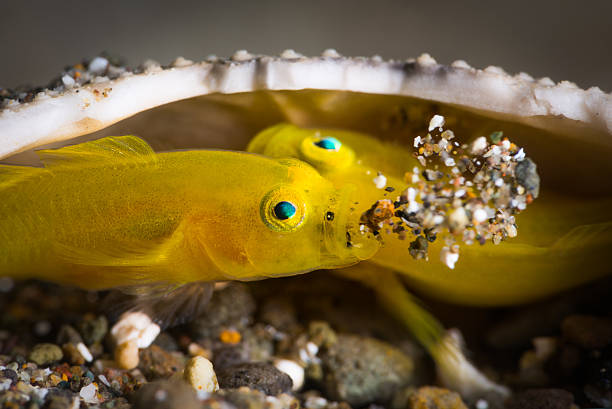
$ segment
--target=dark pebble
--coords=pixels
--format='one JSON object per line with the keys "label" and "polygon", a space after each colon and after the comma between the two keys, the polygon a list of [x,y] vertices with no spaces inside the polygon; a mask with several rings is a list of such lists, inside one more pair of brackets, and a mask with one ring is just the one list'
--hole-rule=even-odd
{"label": "dark pebble", "polygon": [[11,380],[13,384],[17,381],[18,377],[16,372],[10,369],[6,369],[1,371],[2,377],[7,379],[11,379]]}
{"label": "dark pebble", "polygon": [[82,336],[86,344],[89,345],[102,341],[108,330],[108,322],[105,316],[101,315],[96,317],[94,316],[87,316],[80,322],[79,329]]}
{"label": "dark pebble", "polygon": [[507,404],[506,409],[570,409],[573,407],[574,397],[570,392],[560,389],[530,389],[515,395]]}
{"label": "dark pebble", "polygon": [[221,331],[227,328],[233,328],[240,332],[252,321],[252,317],[255,310],[255,302],[249,290],[244,284],[238,283],[230,283],[224,289],[214,292],[211,300],[204,311],[200,315],[197,319],[193,321],[190,327],[196,339],[207,338],[218,338]]}
{"label": "dark pebble", "polygon": [[612,319],[605,317],[599,317],[584,315],[571,315],[563,320],[562,329],[564,338],[574,344],[586,349],[600,349],[612,344]]}
{"label": "dark pebble", "polygon": [[69,325],[62,325],[59,331],[57,336],[56,341],[60,346],[64,344],[69,343],[76,345],[80,342],[84,342],[82,338],[78,331],[73,327]]}
{"label": "dark pebble", "polygon": [[63,389],[51,389],[45,400],[46,401],[44,407],[46,409],[65,409],[73,407],[73,403],[76,395],[69,390]]}
{"label": "dark pebble", "polygon": [[133,409],[193,409],[200,408],[200,404],[195,391],[191,386],[184,382],[179,380],[167,381],[158,381],[149,383],[145,385],[136,392],[133,397]]}
{"label": "dark pebble", "polygon": [[158,346],[165,350],[170,352],[179,350],[179,346],[175,340],[171,335],[166,332],[161,332],[156,338],[153,343],[153,344]]}
{"label": "dark pebble", "polygon": [[246,363],[226,368],[217,372],[217,378],[221,388],[232,389],[238,388],[244,386],[261,391],[268,395],[277,395],[281,393],[289,391],[292,387],[292,380],[288,375],[280,371],[271,364],[263,363]]}
{"label": "dark pebble", "polygon": [[223,345],[213,350],[213,362],[215,370],[219,370],[227,368],[248,362],[250,357],[249,351],[241,345]]}
{"label": "dark pebble", "polygon": [[517,164],[515,171],[516,176],[518,183],[524,187],[528,193],[529,193],[534,197],[532,198],[537,198],[539,194],[540,178],[537,172],[537,166],[530,158],[526,158]]}
{"label": "dark pebble", "polygon": [[414,365],[413,360],[398,349],[386,343],[375,339],[351,335],[338,335],[337,341],[328,349],[323,349],[319,355],[321,359],[324,373],[324,385],[328,395],[332,399],[339,401],[343,400],[354,406],[360,406],[375,402],[386,402],[390,400],[395,392],[412,382]]}
{"label": "dark pebble", "polygon": [[184,361],[174,353],[170,353],[165,351],[157,345],[151,345],[150,347],[139,350],[139,363],[138,367],[146,378],[149,380],[153,380],[161,378],[168,378],[178,371],[182,369],[184,365]]}

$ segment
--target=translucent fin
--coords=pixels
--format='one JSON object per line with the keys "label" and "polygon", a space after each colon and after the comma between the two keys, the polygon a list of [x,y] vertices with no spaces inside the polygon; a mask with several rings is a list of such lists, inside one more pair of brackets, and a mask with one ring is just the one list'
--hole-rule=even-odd
{"label": "translucent fin", "polygon": [[41,160],[46,167],[61,168],[84,167],[91,167],[102,162],[106,165],[117,166],[137,166],[150,165],[156,162],[157,157],[153,150],[144,140],[132,135],[108,137],[58,149],[35,151]]}
{"label": "translucent fin", "polygon": [[419,343],[431,353],[434,348],[438,352],[439,345],[444,335],[444,328],[441,323],[424,308],[419,301],[406,290],[402,282],[398,280],[394,272],[372,264],[362,262],[354,266],[336,271],[341,275],[360,282],[375,290],[382,305],[408,328]]}
{"label": "translucent fin", "polygon": [[579,249],[592,248],[610,248],[612,245],[612,222],[607,222],[605,223],[601,223],[578,226],[557,240],[551,248],[552,251],[569,252]]}
{"label": "translucent fin", "polygon": [[0,165],[0,191],[16,184],[32,176],[41,174],[44,170],[40,168],[24,166]]}
{"label": "translucent fin", "polygon": [[459,342],[452,337],[452,333],[446,332],[441,323],[424,308],[419,301],[408,292],[393,272],[377,266],[362,262],[361,264],[337,271],[341,275],[361,282],[375,290],[383,306],[409,329],[417,340],[429,353],[436,364],[437,373],[445,386],[458,391],[465,397],[471,400],[486,396],[496,395],[504,399],[509,393],[508,389],[491,381],[483,374],[465,357]]}
{"label": "translucent fin", "polygon": [[179,246],[183,239],[183,233],[178,230],[165,240],[161,240],[122,242],[115,242],[109,243],[104,247],[98,246],[94,248],[84,248],[66,245],[59,243],[54,244],[56,252],[62,260],[68,263],[73,264],[95,267],[131,267],[136,268],[143,267],[152,267],[157,266],[169,259],[169,252]]}
{"label": "translucent fin", "polygon": [[182,284],[164,284],[156,283],[123,287],[110,293],[103,302],[103,310],[116,318],[127,311],[139,311],[146,314],[163,329],[169,327],[182,324],[193,319],[203,312],[213,293],[214,283],[208,282],[195,282]]}

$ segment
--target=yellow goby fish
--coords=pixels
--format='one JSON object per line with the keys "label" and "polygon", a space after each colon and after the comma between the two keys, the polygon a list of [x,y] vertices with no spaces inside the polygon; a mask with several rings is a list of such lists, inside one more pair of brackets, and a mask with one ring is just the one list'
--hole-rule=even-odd
{"label": "yellow goby fish", "polygon": [[166,284],[170,289],[191,282],[210,282],[218,280],[248,280],[297,274],[321,268],[332,268],[349,265],[371,256],[379,247],[375,241],[365,239],[347,246],[347,233],[358,224],[358,216],[347,211],[354,199],[355,191],[350,188],[336,189],[310,166],[297,160],[273,159],[250,153],[222,151],[192,151],[156,153],[142,140],[133,136],[107,138],[54,150],[38,151],[45,168],[0,165],[0,275],[41,278],[45,280],[70,284],[89,289]]}
{"label": "yellow goby fish", "polygon": [[[370,261],[376,264],[400,272],[414,288],[446,301],[472,305],[507,305],[531,301],[610,273],[607,251],[612,243],[612,225],[607,214],[612,204],[612,200],[580,201],[543,190],[538,198],[522,213],[516,216],[519,235],[499,245],[492,244],[461,246],[460,259],[452,270],[437,261],[413,260],[408,251],[409,240],[401,240],[391,235],[384,235],[382,248]],[[375,186],[373,179],[380,170],[387,179],[387,184],[399,192],[411,186],[404,181],[404,173],[419,164],[411,152],[406,148],[377,140],[372,136],[341,130],[306,129],[288,124],[281,124],[262,131],[252,140],[247,149],[271,157],[294,157],[308,162],[338,187],[350,185],[356,186],[359,193],[359,211],[364,211],[383,196],[384,191]],[[430,244],[430,253],[436,258],[444,243],[440,240]],[[393,200],[398,193],[386,195]]]}

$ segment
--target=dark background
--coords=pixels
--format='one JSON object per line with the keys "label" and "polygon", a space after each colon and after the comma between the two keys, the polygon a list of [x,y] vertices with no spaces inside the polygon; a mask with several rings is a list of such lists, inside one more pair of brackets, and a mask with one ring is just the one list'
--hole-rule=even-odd
{"label": "dark background", "polygon": [[568,79],[583,87],[598,86],[609,92],[612,88],[612,0],[562,1],[515,0],[509,1],[331,1],[251,1],[160,0],[138,1],[122,0],[102,1],[74,0],[0,0],[0,86],[11,87],[25,83],[36,85],[45,84],[60,73],[63,67],[106,51],[125,58],[129,65],[137,65],[148,57],[165,64],[179,56],[199,61],[210,54],[229,57],[235,50],[244,49],[254,53],[277,54],[288,47],[309,56],[319,54],[326,48],[335,48],[342,54],[404,59],[427,51],[440,62],[447,63],[460,58],[479,68],[497,64],[512,73],[524,71],[536,77],[548,76],[556,81]]}

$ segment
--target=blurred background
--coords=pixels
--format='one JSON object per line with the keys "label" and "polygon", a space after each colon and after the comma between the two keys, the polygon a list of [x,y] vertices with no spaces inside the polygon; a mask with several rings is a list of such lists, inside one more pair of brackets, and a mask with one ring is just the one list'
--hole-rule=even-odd
{"label": "blurred background", "polygon": [[95,56],[104,51],[124,58],[128,65],[137,65],[149,57],[165,64],[180,56],[198,61],[210,54],[229,56],[239,48],[258,54],[277,54],[289,47],[307,55],[317,55],[327,48],[336,48],[342,55],[363,56],[380,55],[385,58],[406,59],[427,52],[444,64],[462,58],[475,67],[501,66],[511,73],[526,72],[536,77],[549,76],[555,81],[570,80],[585,88],[596,85],[609,93],[612,89],[612,0],[568,1],[517,0],[500,2],[468,1],[402,1],[396,0],[310,1],[170,0],[112,0],[98,1],[68,0],[0,0],[0,86],[11,88],[21,84],[44,85],[60,74],[64,66]]}

